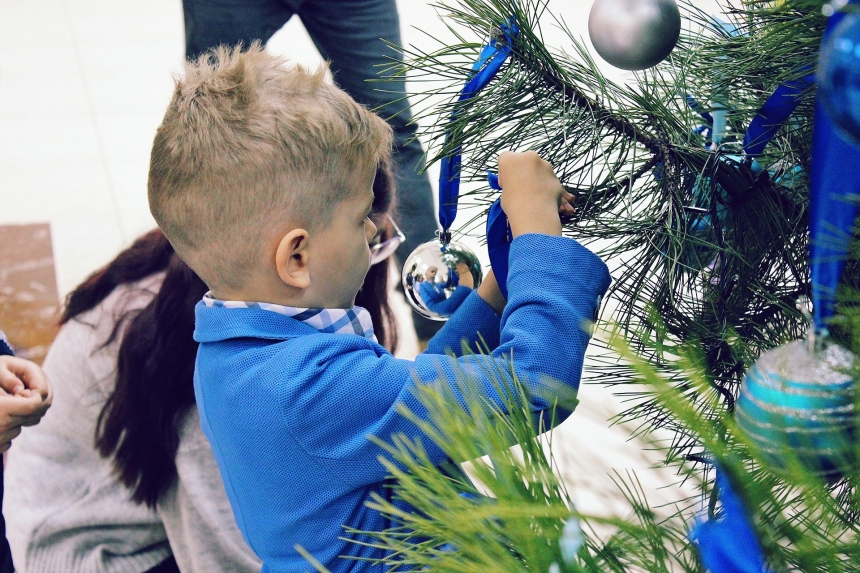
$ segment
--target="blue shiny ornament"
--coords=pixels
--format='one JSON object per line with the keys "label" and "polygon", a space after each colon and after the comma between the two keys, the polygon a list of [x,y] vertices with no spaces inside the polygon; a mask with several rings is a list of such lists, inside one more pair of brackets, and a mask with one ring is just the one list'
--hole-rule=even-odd
{"label": "blue shiny ornament", "polygon": [[825,41],[821,50],[817,77],[819,85],[818,95],[827,113],[840,135],[853,144],[860,145],[860,14],[855,13],[846,15]]}
{"label": "blue shiny ornament", "polygon": [[734,411],[738,427],[757,445],[775,473],[785,474],[794,459],[807,469],[832,480],[844,474],[853,463],[855,424],[855,383],[847,372],[855,362],[853,354],[835,344],[829,344],[819,352],[811,350],[807,341],[796,341],[765,352],[747,372]]}
{"label": "blue shiny ornament", "polygon": [[757,537],[752,521],[742,501],[735,493],[724,472],[718,468],[716,476],[716,486],[722,506],[722,516],[718,519],[697,520],[689,534],[689,538],[696,547],[703,565],[710,573],[773,573],[766,563],[766,559],[760,542]]}

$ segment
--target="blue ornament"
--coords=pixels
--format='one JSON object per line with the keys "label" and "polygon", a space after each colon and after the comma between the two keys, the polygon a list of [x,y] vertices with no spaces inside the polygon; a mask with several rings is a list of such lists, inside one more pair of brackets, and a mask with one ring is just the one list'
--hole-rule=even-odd
{"label": "blue ornament", "polygon": [[855,13],[846,15],[825,41],[821,50],[818,68],[819,98],[840,135],[853,144],[860,145],[860,14]]}
{"label": "blue ornament", "polygon": [[811,350],[808,341],[795,341],[769,351],[762,355],[747,372],[735,408],[735,419],[738,426],[761,451],[775,473],[783,473],[790,468],[792,458],[804,467],[829,479],[837,478],[845,473],[853,462],[855,422],[855,397],[854,382],[848,372],[854,364],[854,355],[838,345],[828,344],[820,351]]}

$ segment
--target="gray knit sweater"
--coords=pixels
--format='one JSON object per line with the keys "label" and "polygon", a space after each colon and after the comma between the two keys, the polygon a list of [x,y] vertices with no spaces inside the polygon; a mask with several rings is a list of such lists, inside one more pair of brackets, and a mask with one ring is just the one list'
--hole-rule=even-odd
{"label": "gray knit sweater", "polygon": [[182,573],[259,572],[262,565],[243,540],[236,524],[210,447],[202,431],[196,407],[189,412],[182,426],[180,444],[176,459],[179,478],[154,511],[130,501],[130,491],[114,478],[110,460],[102,459],[93,446],[96,419],[115,382],[118,341],[103,347],[119,315],[127,310],[142,308],[152,299],[164,275],[157,275],[133,285],[121,286],[95,308],[63,326],[43,365],[54,389],[53,405],[38,426],[25,428],[10,450],[5,473],[6,489],[3,511],[7,520],[7,533],[18,573],[140,573],[149,570],[173,553]]}

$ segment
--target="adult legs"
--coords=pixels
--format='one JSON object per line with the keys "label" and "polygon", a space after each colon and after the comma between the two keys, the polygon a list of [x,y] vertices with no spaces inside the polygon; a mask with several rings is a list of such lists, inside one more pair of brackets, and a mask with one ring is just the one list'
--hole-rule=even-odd
{"label": "adult legs", "polygon": [[[415,137],[416,130],[406,96],[404,79],[385,77],[379,73],[402,60],[400,53],[387,44],[402,45],[395,0],[307,0],[297,7],[297,12],[323,57],[331,62],[330,66],[336,83],[359,102],[373,109],[393,127],[395,141],[394,156],[395,177],[398,191],[398,218],[408,238],[396,253],[401,263],[419,244],[433,239],[437,228],[431,186],[426,173],[419,173],[424,166],[422,145]],[[413,315],[416,329],[419,339],[428,340],[438,329],[441,324]]]}
{"label": "adult legs", "polygon": [[278,0],[183,0],[186,41],[186,58],[193,59],[208,49],[221,45],[233,46],[241,42],[246,48],[255,40],[260,40],[263,44],[288,21],[294,12],[290,6]]}

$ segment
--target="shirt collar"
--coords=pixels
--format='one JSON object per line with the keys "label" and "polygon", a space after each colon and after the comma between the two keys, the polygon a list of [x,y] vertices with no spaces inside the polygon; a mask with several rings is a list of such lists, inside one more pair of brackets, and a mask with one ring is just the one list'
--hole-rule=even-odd
{"label": "shirt collar", "polygon": [[370,313],[364,308],[356,306],[350,309],[314,309],[294,307],[270,303],[237,301],[226,301],[213,298],[208,291],[204,296],[202,302],[209,307],[234,308],[256,308],[287,316],[304,323],[322,333],[343,334],[354,334],[376,342]]}

